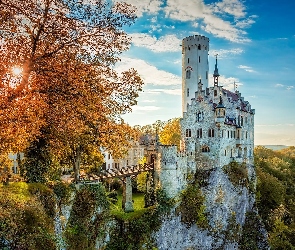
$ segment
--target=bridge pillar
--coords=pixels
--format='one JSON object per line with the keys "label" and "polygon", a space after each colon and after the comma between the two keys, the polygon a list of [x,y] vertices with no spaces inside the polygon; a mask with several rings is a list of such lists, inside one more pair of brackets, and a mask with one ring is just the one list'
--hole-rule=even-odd
{"label": "bridge pillar", "polygon": [[125,212],[130,212],[134,211],[132,197],[132,185],[131,178],[132,177],[128,176],[125,179],[124,183],[123,181],[123,195],[122,206]]}

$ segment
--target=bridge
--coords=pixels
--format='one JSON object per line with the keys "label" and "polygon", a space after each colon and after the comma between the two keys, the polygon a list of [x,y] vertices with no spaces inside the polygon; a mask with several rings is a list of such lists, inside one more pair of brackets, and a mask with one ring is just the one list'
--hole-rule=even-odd
{"label": "bridge", "polygon": [[115,168],[106,170],[102,170],[96,175],[92,179],[81,178],[80,176],[80,181],[79,179],[78,183],[85,184],[92,184],[100,182],[107,179],[118,178],[122,181],[123,185],[123,191],[122,208],[123,208],[125,212],[129,212],[134,211],[133,207],[132,196],[132,185],[131,178],[138,175],[139,174],[145,172],[154,171],[154,162],[148,164],[128,166],[117,169]]}

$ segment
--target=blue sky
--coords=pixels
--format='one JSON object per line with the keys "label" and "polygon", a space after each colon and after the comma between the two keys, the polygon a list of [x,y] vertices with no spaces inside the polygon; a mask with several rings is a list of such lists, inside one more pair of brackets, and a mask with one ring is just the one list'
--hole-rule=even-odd
{"label": "blue sky", "polygon": [[[133,107],[133,112],[123,117],[130,125],[138,125],[150,124],[158,120],[166,120],[176,117],[181,117],[181,42],[184,37],[196,34],[203,35],[210,38],[209,63],[211,76],[214,69],[214,54],[219,53],[219,63],[220,82],[226,89],[233,90],[234,81],[238,83],[238,89],[256,110],[255,121],[255,145],[261,145],[272,144],[295,145],[295,45],[295,0],[283,0],[279,1],[271,0],[222,0],[218,1],[200,0],[123,0],[136,6],[138,18],[134,25],[125,29],[132,38],[132,45],[129,51],[123,54],[121,63],[116,66],[119,71],[133,67],[138,71],[145,83],[144,91],[140,93],[137,106]],[[213,78],[210,79],[209,86],[213,86]]]}

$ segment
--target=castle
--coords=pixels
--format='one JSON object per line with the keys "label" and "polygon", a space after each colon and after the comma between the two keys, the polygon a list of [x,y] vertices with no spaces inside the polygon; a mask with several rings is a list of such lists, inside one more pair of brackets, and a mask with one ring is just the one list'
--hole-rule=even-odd
{"label": "castle", "polygon": [[254,147],[254,118],[255,110],[251,108],[250,103],[244,99],[238,91],[231,92],[220,85],[217,58],[213,75],[213,86],[209,87],[209,79],[208,75],[209,69],[208,55],[209,47],[209,38],[202,36],[196,35],[184,38],[182,42],[182,106],[183,116],[181,120],[181,129],[182,137],[181,150],[179,153],[176,146],[166,146],[160,145],[158,149],[158,154],[155,166],[156,181],[161,185],[169,197],[175,197],[186,187],[188,175],[195,173],[198,168],[220,168],[228,164],[232,161],[253,165],[254,161],[253,153]]}

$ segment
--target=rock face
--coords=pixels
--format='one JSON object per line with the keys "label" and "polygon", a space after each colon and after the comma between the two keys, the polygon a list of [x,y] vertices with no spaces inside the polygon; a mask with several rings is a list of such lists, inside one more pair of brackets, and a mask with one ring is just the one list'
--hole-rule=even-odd
{"label": "rock face", "polygon": [[[249,236],[243,234],[245,231],[245,223],[249,213],[256,215],[256,221],[252,222],[256,225],[257,231],[257,235],[253,238],[246,240],[252,240],[257,249],[270,249],[267,240],[267,234],[260,221],[255,206],[255,198],[254,194],[250,192],[248,187],[241,185],[234,185],[230,180],[227,174],[220,168],[214,168],[206,180],[202,180],[204,184],[201,188],[203,194],[205,198],[205,212],[209,225],[205,228],[201,228],[196,225],[188,226],[181,221],[181,214],[172,213],[171,215],[163,219],[163,223],[160,229],[155,235],[158,249],[164,250],[173,249],[177,250],[186,249],[247,249],[242,244],[242,239]],[[248,167],[248,179],[253,179],[255,172],[253,167]]]}

